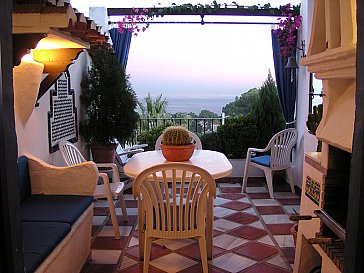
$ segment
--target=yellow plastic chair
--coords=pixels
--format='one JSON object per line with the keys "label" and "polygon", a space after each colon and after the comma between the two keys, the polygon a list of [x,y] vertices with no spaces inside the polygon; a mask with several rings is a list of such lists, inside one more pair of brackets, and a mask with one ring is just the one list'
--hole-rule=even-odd
{"label": "yellow plastic chair", "polygon": [[148,271],[152,240],[155,239],[171,239],[196,238],[199,244],[203,270],[204,273],[208,273],[206,242],[206,222],[213,220],[213,200],[216,196],[216,186],[213,177],[205,170],[199,167],[183,163],[168,163],[154,166],[145,170],[138,175],[134,182],[133,193],[134,197],[138,199],[138,210],[140,253],[140,257],[144,259],[143,273],[147,273]]}

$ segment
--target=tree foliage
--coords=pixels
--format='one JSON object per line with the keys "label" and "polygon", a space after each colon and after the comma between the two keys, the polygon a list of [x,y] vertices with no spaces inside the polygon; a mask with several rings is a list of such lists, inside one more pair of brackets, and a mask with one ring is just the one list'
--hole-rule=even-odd
{"label": "tree foliage", "polygon": [[258,97],[258,93],[259,93],[258,89],[254,88],[248,91],[239,96],[235,97],[235,101],[229,103],[223,107],[222,112],[223,112],[228,116],[246,115],[247,114],[251,112],[253,104],[254,104]]}
{"label": "tree foliage", "polygon": [[81,101],[85,108],[86,114],[86,119],[80,122],[80,132],[87,144],[96,143],[106,144],[112,142],[116,139],[122,143],[129,140],[137,126],[138,115],[135,111],[137,100],[136,96],[129,81],[129,76],[125,72],[121,64],[119,64],[113,53],[106,47],[99,47],[96,51],[90,52],[92,59],[91,67],[88,69],[88,73],[81,83],[82,90]]}
{"label": "tree foliage", "polygon": [[138,101],[138,105],[141,112],[140,114],[142,118],[161,118],[166,116],[166,111],[168,103],[166,99],[166,98],[161,97],[164,95],[160,94],[157,98],[153,99],[150,94],[148,92],[148,96],[144,98],[144,102]]}
{"label": "tree foliage", "polygon": [[273,135],[284,128],[285,123],[281,107],[279,101],[277,93],[277,89],[274,81],[270,71],[269,71],[267,79],[264,82],[260,89],[258,99],[253,105],[252,111],[259,134],[257,140],[258,147],[265,147]]}

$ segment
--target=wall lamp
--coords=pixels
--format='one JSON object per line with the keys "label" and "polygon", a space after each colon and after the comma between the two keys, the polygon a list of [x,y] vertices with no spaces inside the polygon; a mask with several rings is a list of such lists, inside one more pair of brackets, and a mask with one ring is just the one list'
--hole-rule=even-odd
{"label": "wall lamp", "polygon": [[301,40],[301,46],[299,47],[295,47],[293,51],[292,52],[292,56],[288,57],[288,60],[286,65],[285,68],[290,69],[298,69],[299,67],[296,60],[296,50],[298,50],[302,51],[302,53],[301,58],[306,57],[305,50],[305,41],[303,40]]}

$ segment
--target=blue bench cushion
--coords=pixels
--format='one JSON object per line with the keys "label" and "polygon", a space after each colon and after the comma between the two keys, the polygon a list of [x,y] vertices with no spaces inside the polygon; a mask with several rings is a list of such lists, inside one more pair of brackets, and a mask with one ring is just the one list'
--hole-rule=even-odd
{"label": "blue bench cushion", "polygon": [[25,268],[27,273],[34,272],[37,268],[46,258],[71,230],[71,225],[66,223],[44,222],[22,222],[23,235],[24,253],[23,252],[24,258]]}
{"label": "blue bench cushion", "polygon": [[259,156],[251,158],[251,162],[255,162],[254,163],[268,167],[270,167],[270,157],[269,155],[265,155],[263,156]]}
{"label": "blue bench cushion", "polygon": [[73,225],[74,223],[93,202],[93,197],[91,196],[60,195],[32,195],[21,203],[21,221],[38,222],[42,221],[49,222],[58,222],[67,223]]}
{"label": "blue bench cushion", "polygon": [[18,182],[19,186],[20,202],[23,202],[25,199],[31,195],[31,188],[29,172],[28,165],[28,159],[26,156],[22,156],[18,158]]}

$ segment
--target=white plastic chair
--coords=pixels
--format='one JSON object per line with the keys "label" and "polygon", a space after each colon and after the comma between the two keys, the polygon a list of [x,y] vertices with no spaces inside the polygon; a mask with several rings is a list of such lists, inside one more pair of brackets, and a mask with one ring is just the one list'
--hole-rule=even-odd
{"label": "white plastic chair", "polygon": [[148,144],[139,144],[131,146],[126,147],[122,147],[120,143],[119,142],[116,148],[115,162],[117,165],[120,177],[123,178],[124,186],[124,191],[130,189],[133,185],[133,179],[127,177],[124,173],[123,168],[128,161],[131,156],[135,154],[140,153],[144,151],[144,148],[148,146]]}
{"label": "white plastic chair", "polygon": [[[103,184],[97,185],[95,190],[94,197],[95,199],[104,198],[106,197],[108,202],[114,233],[116,239],[120,239],[120,235],[113,197],[119,198],[123,215],[124,220],[127,220],[127,214],[125,201],[123,195],[124,183],[120,182],[119,173],[116,164],[110,163],[98,163],[95,165],[99,168],[112,168],[112,179],[113,183],[110,184],[108,174],[99,172],[99,176],[103,179]],[[58,145],[62,156],[67,166],[72,166],[78,164],[82,162],[86,162],[86,160],[78,149],[71,143],[67,141],[60,141]]]}
{"label": "white plastic chair", "polygon": [[[297,141],[298,133],[296,129],[290,128],[291,129],[286,129],[279,132],[272,137],[265,149],[249,148],[247,154],[243,180],[242,191],[245,192],[247,184],[248,176],[248,170],[250,166],[253,166],[261,169],[264,171],[268,187],[269,193],[271,198],[274,198],[273,191],[273,171],[282,170],[286,170],[290,185],[292,193],[296,192],[294,189],[291,158],[291,152]],[[257,153],[264,153],[270,151],[270,155],[254,156],[256,152]]]}
{"label": "white plastic chair", "polygon": [[[192,143],[196,145],[195,149],[200,150],[202,149],[202,144],[200,139],[197,135],[192,132],[188,131],[190,138],[191,136],[192,142]],[[155,150],[160,150],[160,146],[162,142],[163,138],[163,134],[161,134],[156,141],[155,146]]]}
{"label": "white plastic chair", "polygon": [[[216,186],[213,177],[205,170],[199,167],[188,164],[180,163],[168,163],[153,166],[145,170],[138,175],[135,180],[133,190],[134,198],[138,198],[138,207],[139,235],[140,251],[145,251],[140,253],[141,259],[144,255],[144,263],[143,272],[147,273],[148,271],[152,240],[155,239],[176,239],[197,238],[200,249],[202,265],[204,273],[208,273],[206,242],[206,222],[213,219],[213,199],[208,202],[206,198],[216,198]],[[187,189],[186,193],[178,194],[181,189]]]}

